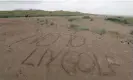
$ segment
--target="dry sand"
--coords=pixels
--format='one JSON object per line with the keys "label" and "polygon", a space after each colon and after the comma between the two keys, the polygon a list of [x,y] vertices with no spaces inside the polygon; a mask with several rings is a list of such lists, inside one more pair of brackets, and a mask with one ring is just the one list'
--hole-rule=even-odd
{"label": "dry sand", "polygon": [[[132,67],[132,59],[133,48],[131,43],[127,44],[129,42],[125,41],[130,37],[129,32],[133,27],[119,24],[113,22],[105,21],[103,17],[93,17],[94,21],[90,21],[87,19],[81,19],[76,21],[70,22],[68,21],[68,17],[47,17],[43,18],[42,17],[38,18],[14,18],[0,19],[0,80],[132,80],[132,74],[133,76]],[[76,24],[83,26],[87,26],[91,31],[74,31],[68,28],[71,23]],[[100,35],[95,32],[95,29],[104,29],[108,31],[114,31],[119,33],[119,35],[111,33],[107,33],[103,35]],[[47,18],[48,24],[46,21]]]}

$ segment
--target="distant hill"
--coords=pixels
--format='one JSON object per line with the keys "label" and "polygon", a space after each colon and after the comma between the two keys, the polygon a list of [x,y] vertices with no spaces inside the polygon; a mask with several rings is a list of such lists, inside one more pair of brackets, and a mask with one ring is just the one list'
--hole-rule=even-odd
{"label": "distant hill", "polygon": [[84,13],[78,12],[62,11],[63,10],[59,11],[50,11],[36,10],[15,10],[11,11],[0,11],[0,18],[4,18],[15,17],[25,17],[25,15],[29,15],[31,17],[37,17],[50,16],[77,16],[84,15]]}

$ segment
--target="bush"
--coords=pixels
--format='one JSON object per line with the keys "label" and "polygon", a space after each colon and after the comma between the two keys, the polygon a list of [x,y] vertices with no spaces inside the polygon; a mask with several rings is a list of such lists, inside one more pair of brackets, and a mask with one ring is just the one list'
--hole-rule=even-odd
{"label": "bush", "polygon": [[92,17],[90,20],[91,21],[93,21]]}
{"label": "bush", "polygon": [[78,31],[83,30],[87,30],[88,32],[89,28],[87,27],[83,27],[78,25],[72,24],[71,24],[69,28],[70,29],[72,29]]}
{"label": "bush", "polygon": [[48,24],[49,22],[47,18],[45,21],[45,24]]}
{"label": "bush", "polygon": [[71,22],[77,20],[77,18],[71,18],[67,20]]}
{"label": "bush", "polygon": [[108,33],[116,35],[120,35],[120,33],[116,31],[108,31]]}
{"label": "bush", "polygon": [[102,35],[106,33],[106,30],[104,28],[102,29],[95,30],[96,33],[100,35]]}
{"label": "bush", "polygon": [[87,27],[81,27],[81,26],[76,29],[79,30],[89,31],[89,28]]}
{"label": "bush", "polygon": [[91,19],[91,17],[89,16],[84,16],[81,18],[86,19]]}
{"label": "bush", "polygon": [[37,18],[37,22],[38,21],[41,19]]}
{"label": "bush", "polygon": [[89,16],[84,16],[81,18],[86,19],[90,19],[88,20],[93,21],[93,19]]}
{"label": "bush", "polygon": [[127,20],[124,20],[126,19],[119,17],[121,18],[117,17],[119,18],[106,18],[105,20],[111,21],[115,22],[120,23],[128,24]]}
{"label": "bush", "polygon": [[54,25],[54,22],[51,22],[50,25]]}
{"label": "bush", "polygon": [[131,29],[130,34],[133,35],[133,30],[132,31]]}
{"label": "bush", "polygon": [[133,18],[125,18],[129,26],[133,26]]}
{"label": "bush", "polygon": [[0,15],[0,18],[8,18],[8,15],[3,13],[3,14]]}
{"label": "bush", "polygon": [[69,28],[74,28],[79,27],[79,25],[71,24]]}
{"label": "bush", "polygon": [[125,36],[121,35],[118,31],[108,31],[109,34],[114,37],[119,38],[123,38]]}

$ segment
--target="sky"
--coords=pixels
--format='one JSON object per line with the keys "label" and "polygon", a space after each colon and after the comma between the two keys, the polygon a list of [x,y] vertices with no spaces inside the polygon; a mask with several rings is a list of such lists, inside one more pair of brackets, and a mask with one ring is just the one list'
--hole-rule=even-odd
{"label": "sky", "polygon": [[87,13],[100,14],[105,14],[118,15],[122,15],[133,16],[133,0],[0,0],[0,10],[6,10],[23,9],[35,9],[50,10],[50,11],[57,10],[76,11],[78,11]]}

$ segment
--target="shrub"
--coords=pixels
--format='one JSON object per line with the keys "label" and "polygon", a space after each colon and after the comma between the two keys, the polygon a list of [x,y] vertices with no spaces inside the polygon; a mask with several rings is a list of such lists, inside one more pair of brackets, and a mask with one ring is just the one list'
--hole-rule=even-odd
{"label": "shrub", "polygon": [[93,21],[92,17],[90,20],[91,21]]}
{"label": "shrub", "polygon": [[133,18],[132,17],[130,18],[125,18],[129,26],[133,26]]}
{"label": "shrub", "polygon": [[39,19],[38,17],[37,21],[41,20]]}
{"label": "shrub", "polygon": [[71,24],[69,28],[74,28],[79,27],[79,25],[73,24]]}
{"label": "shrub", "polygon": [[133,30],[132,31],[131,29],[130,34],[133,35]]}
{"label": "shrub", "polygon": [[108,33],[115,35],[120,35],[120,33],[116,31],[108,31]]}
{"label": "shrub", "polygon": [[119,38],[123,38],[124,36],[125,35],[121,35],[118,31],[108,31],[109,34],[114,37]]}
{"label": "shrub", "polygon": [[45,24],[48,24],[49,22],[47,18],[45,21]]}
{"label": "shrub", "polygon": [[89,28],[87,27],[83,27],[78,25],[72,24],[71,24],[69,28],[77,31],[83,30],[87,30],[88,32]]}
{"label": "shrub", "polygon": [[120,23],[128,24],[127,20],[126,20],[123,18],[106,18],[105,20],[111,21],[115,22]]}
{"label": "shrub", "polygon": [[84,30],[89,31],[89,28],[87,27],[81,27],[81,26],[76,29],[78,30]]}
{"label": "shrub", "polygon": [[96,33],[100,35],[102,35],[106,33],[106,30],[104,28],[102,29],[95,30]]}
{"label": "shrub", "polygon": [[41,25],[44,25],[44,23],[41,23]]}
{"label": "shrub", "polygon": [[86,19],[90,19],[88,20],[93,21],[93,19],[89,16],[84,16],[81,18]]}
{"label": "shrub", "polygon": [[54,22],[51,22],[50,25],[54,25]]}
{"label": "shrub", "polygon": [[81,18],[86,19],[91,19],[90,16],[84,16]]}
{"label": "shrub", "polygon": [[68,21],[72,22],[73,21],[77,20],[77,18],[69,18]]}

